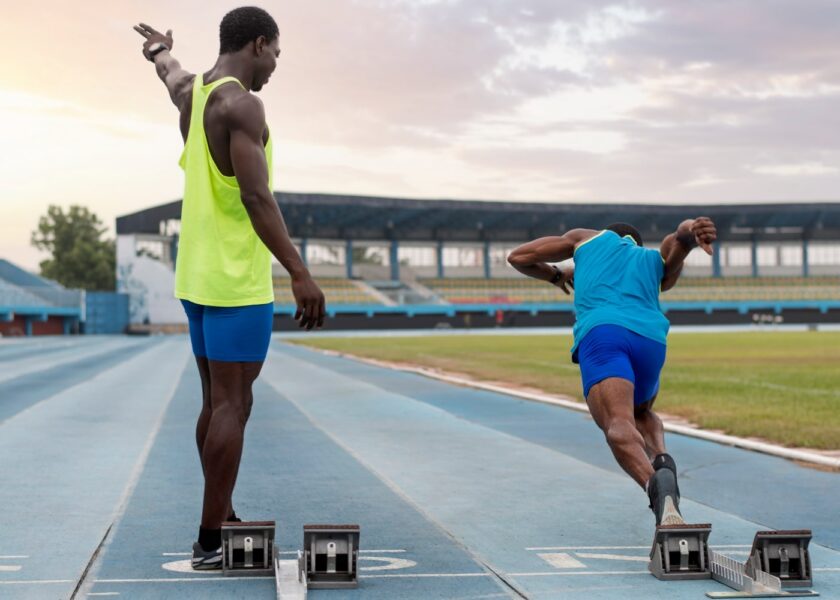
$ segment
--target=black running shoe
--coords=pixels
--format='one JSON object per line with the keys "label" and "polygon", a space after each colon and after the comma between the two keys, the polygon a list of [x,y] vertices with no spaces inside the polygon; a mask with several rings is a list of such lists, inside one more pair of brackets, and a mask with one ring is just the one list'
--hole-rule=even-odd
{"label": "black running shoe", "polygon": [[[674,472],[676,478],[678,474],[676,465],[673,457],[666,453],[656,455],[652,463],[654,470],[659,470],[663,468],[667,468]],[[680,495],[679,487],[677,479],[676,488],[676,493],[679,498]]]}
{"label": "black running shoe", "polygon": [[648,493],[650,501],[650,507],[654,512],[657,525],[676,525],[685,523],[679,511],[679,502],[680,498],[675,473],[669,468],[662,468],[655,471],[648,484]]}
{"label": "black running shoe", "polygon": [[195,542],[193,546],[193,552],[191,565],[194,570],[220,570],[222,567],[222,547],[209,552],[205,551],[199,543]]}

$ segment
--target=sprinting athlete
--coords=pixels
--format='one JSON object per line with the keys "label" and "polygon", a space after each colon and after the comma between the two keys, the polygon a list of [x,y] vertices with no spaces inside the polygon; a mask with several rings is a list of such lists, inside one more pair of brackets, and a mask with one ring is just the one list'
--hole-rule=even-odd
{"label": "sprinting athlete", "polygon": [[202,383],[203,403],[195,433],[205,481],[201,524],[192,559],[193,569],[221,569],[221,522],[238,519],[231,502],[242,453],[244,432],[253,402],[252,387],[266,357],[272,329],[274,297],[271,264],[272,253],[291,275],[291,288],[297,304],[296,320],[307,330],[324,323],[325,299],[290,239],[280,211],[272,193],[272,144],[262,103],[252,92],[260,91],[274,71],[279,53],[277,24],[265,10],[247,6],[227,13],[220,24],[220,53],[212,69],[196,76],[184,70],[172,55],[173,39],[171,30],[163,34],[142,23],[133,28],[144,37],[143,54],[156,69],[180,115],[180,128],[185,144],[180,163],[186,175],[176,273],[175,296],[181,300],[188,318],[191,341]]}
{"label": "sprinting athlete", "polygon": [[[555,284],[567,293],[573,287],[576,316],[572,360],[580,365],[584,393],[592,418],[605,434],[606,440],[620,466],[647,492],[658,526],[683,523],[679,508],[679,492],[675,460],[666,451],[662,422],[652,409],[659,390],[659,376],[666,357],[666,338],[670,324],[659,306],[659,294],[672,288],[678,280],[686,257],[697,246],[712,255],[712,244],[716,239],[716,228],[709,218],[699,217],[681,223],[675,232],[665,237],[658,251],[644,248],[639,232],[629,224],[614,224],[601,231],[574,229],[559,237],[540,238],[515,249],[508,258],[509,263],[523,274]],[[561,269],[547,263],[557,263],[574,257],[574,267]]]}

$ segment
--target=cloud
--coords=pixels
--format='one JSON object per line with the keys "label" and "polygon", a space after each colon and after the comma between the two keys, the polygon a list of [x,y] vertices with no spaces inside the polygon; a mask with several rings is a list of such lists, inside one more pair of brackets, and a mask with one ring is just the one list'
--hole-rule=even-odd
{"label": "cloud", "polygon": [[750,167],[749,170],[755,173],[766,175],[771,175],[787,177],[810,176],[840,173],[840,168],[819,163],[810,162],[812,163],[769,165]]}

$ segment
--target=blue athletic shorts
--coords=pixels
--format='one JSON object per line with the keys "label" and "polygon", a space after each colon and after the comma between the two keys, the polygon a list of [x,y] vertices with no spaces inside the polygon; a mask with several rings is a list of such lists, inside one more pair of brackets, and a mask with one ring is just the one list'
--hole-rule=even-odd
{"label": "blue athletic shorts", "polygon": [[205,357],[210,360],[228,362],[263,362],[266,357],[272,331],[273,315],[273,303],[236,307],[219,307],[199,305],[186,300],[181,300],[188,318],[190,335],[193,351],[196,357]]}
{"label": "blue athletic shorts", "polygon": [[577,351],[584,391],[584,396],[588,397],[590,390],[594,385],[610,377],[618,377],[629,381],[634,384],[634,405],[638,406],[653,399],[659,390],[659,377],[666,357],[666,345],[635,333],[623,327],[614,325],[601,325],[592,329],[579,344]]}

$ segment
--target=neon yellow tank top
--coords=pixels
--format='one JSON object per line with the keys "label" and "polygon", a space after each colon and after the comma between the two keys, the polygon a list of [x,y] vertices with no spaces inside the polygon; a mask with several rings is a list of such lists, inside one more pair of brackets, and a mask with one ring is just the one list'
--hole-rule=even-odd
{"label": "neon yellow tank top", "polygon": [[[193,90],[189,132],[179,164],[185,172],[185,188],[182,208],[180,237],[176,262],[175,297],[203,305],[226,307],[266,304],[274,300],[271,266],[271,254],[256,234],[240,197],[240,190],[236,177],[221,174],[211,155],[204,128],[204,110],[210,94],[220,85],[230,82],[241,84],[235,77],[225,77],[204,86],[202,74],[196,74]],[[272,190],[272,142],[270,136],[265,148],[269,177],[269,185]]]}

